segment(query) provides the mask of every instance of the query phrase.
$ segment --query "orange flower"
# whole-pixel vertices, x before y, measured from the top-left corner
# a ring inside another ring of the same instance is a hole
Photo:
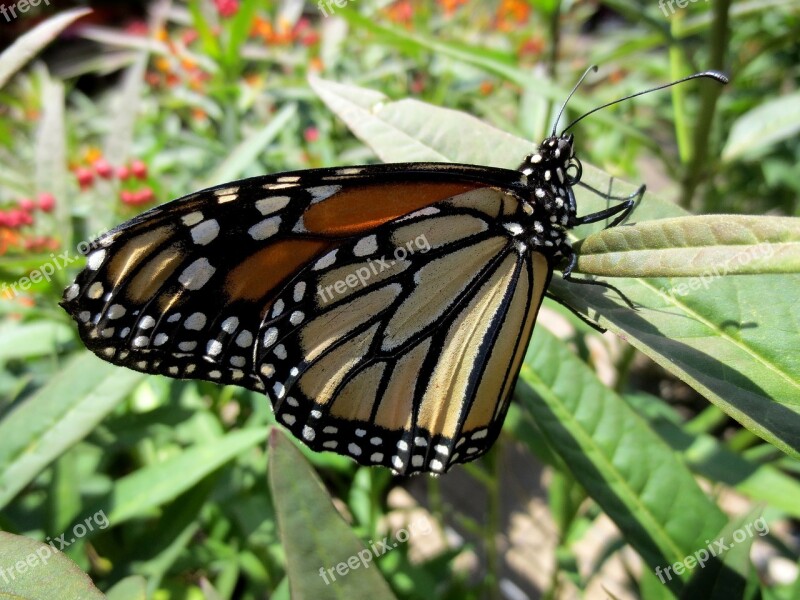
[[[273,28],[270,21],[259,16],[256,16],[251,30],[251,36],[256,37],[262,37],[266,42],[270,40],[273,34]]]
[[[530,8],[528,4],[522,0],[502,0],[500,7],[498,8],[497,17],[498,29],[502,31],[509,31],[524,23],[529,19],[530,13]]]
[[[89,147],[84,151],[84,155],[83,160],[87,163],[92,164],[102,158],[102,152],[99,148],[95,147]]]
[[[466,0],[439,0],[439,4],[441,5],[444,10],[445,14],[451,15],[462,5],[466,4]]]
[[[484,81],[480,84],[479,88],[482,95],[487,96],[494,90],[494,83],[488,81]]]
[[[5,255],[9,247],[18,247],[21,243],[21,238],[20,234],[13,230],[5,227],[0,227],[0,255]]]
[[[163,73],[172,73],[172,68],[170,60],[165,57],[158,57],[155,61],[155,68],[159,71]]]
[[[321,73],[324,69],[324,65],[322,60],[318,57],[313,57],[309,63],[309,70],[317,73]]]
[[[413,16],[413,8],[409,0],[401,0],[396,2],[385,9],[386,14],[389,19],[397,23],[406,24],[410,23]]]

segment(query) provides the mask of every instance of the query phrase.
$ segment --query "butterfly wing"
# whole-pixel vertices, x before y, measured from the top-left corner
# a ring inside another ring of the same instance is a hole
[[[508,227],[521,207],[514,191],[522,185],[519,172],[468,166],[419,163],[315,170],[254,178],[205,190],[147,212],[98,239],[75,283],[66,289],[62,305],[77,321],[84,344],[105,360],[140,371],[240,385],[269,394],[281,421],[313,448],[335,450],[366,464],[385,464],[400,472],[443,471],[451,464],[479,456],[495,439],[551,267],[541,254],[520,251],[519,228]]]
[[[284,289],[258,333],[256,360],[279,420],[314,450],[331,450],[351,456],[360,463],[385,465],[400,473],[443,472],[455,463],[471,461],[491,447],[499,432],[551,269],[543,254],[529,251],[516,235],[519,201],[511,194],[492,188],[482,188],[459,195],[383,225],[327,253],[299,273],[293,285]]]

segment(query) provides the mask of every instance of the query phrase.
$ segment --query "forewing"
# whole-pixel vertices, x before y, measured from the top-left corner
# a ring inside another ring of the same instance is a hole
[[[389,221],[440,200],[480,186],[487,174],[501,180],[514,178],[513,172],[455,165],[411,164],[309,170],[254,178],[205,190],[153,209],[93,241],[86,267],[64,293],[62,304],[78,323],[80,334],[86,346],[105,360],[137,370],[182,378],[204,379],[262,390],[264,385],[254,366],[254,340],[259,327],[279,292],[307,265],[351,238]]]

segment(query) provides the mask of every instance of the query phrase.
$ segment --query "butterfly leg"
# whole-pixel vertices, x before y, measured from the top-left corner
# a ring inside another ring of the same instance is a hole
[[[617,226],[627,219],[633,210],[636,204],[643,196],[646,188],[643,184],[635,193],[630,196],[625,198],[621,204],[593,213],[580,217],[576,219],[575,226],[593,223],[615,216],[617,217],[609,224],[604,228],[606,229]],[[607,196],[600,194],[603,198]]]
[[[548,292],[545,295],[552,300],[558,303],[568,309],[582,321],[596,330],[601,333],[605,333],[607,330],[589,319],[568,303],[554,295]]]
[[[563,279],[573,283],[588,285],[595,285],[603,287],[613,291],[632,309],[636,310],[634,303],[620,290],[616,287],[606,282],[580,278],[576,278],[572,276],[572,272],[577,264],[577,254],[572,252],[569,263],[562,273]]]

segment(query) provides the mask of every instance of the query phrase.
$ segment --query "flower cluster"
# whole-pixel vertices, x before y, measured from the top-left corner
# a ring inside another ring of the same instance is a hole
[[[122,203],[130,206],[151,203],[155,198],[153,190],[148,186],[140,184],[148,180],[148,167],[143,161],[136,159],[125,165],[113,166],[95,149],[90,149],[86,154],[86,165],[78,165],[73,168],[73,172],[81,189],[86,190],[91,188],[97,179],[110,180],[118,180],[123,186],[120,192],[120,199]]]
[[[0,255],[6,254],[9,249],[23,249],[31,251],[56,250],[59,246],[59,242],[51,237],[32,234],[31,229],[36,223],[37,213],[50,213],[55,209],[56,200],[52,194],[43,191],[35,198],[23,198],[17,201],[15,205],[0,211]]]

